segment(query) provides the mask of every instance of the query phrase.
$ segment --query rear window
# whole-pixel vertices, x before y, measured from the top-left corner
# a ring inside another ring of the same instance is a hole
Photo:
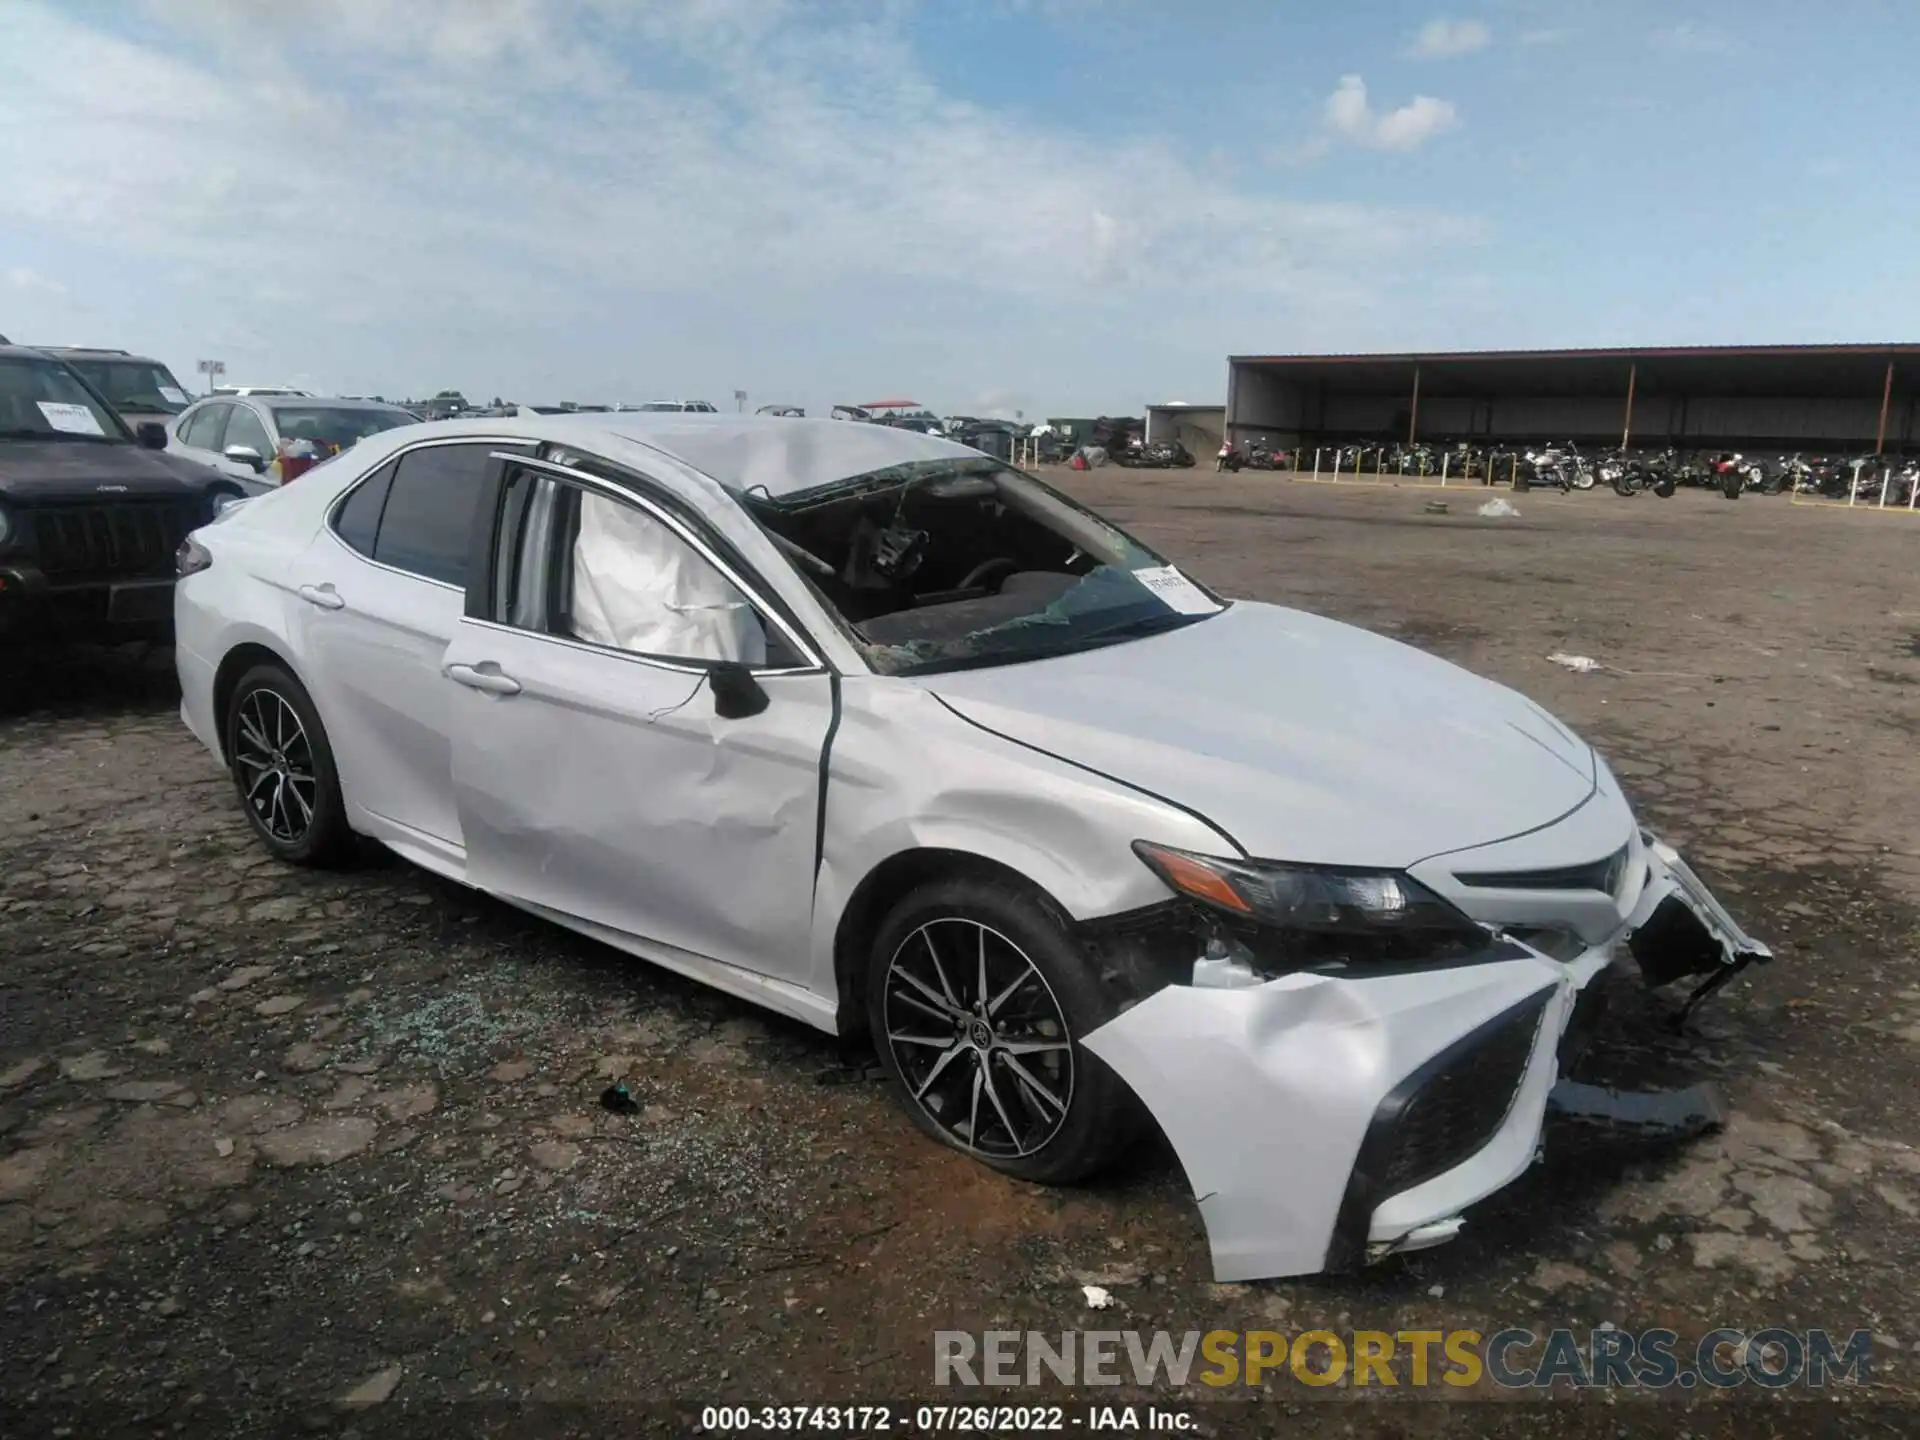
[[[390,461],[353,489],[335,513],[333,528],[342,540],[355,550],[370,558],[374,555],[376,538],[388,493],[398,462]]]
[[[186,408],[191,399],[169,370],[156,362],[137,360],[70,360],[66,362],[118,409],[153,413],[178,414]]]
[[[401,455],[388,491],[375,542],[373,558],[383,564],[454,586],[464,586],[472,521],[493,444],[483,443],[430,446]]]
[[[327,456],[348,448],[360,440],[405,424],[416,423],[416,417],[403,410],[382,408],[278,405],[273,408],[275,423],[283,442],[301,440],[312,441]]]

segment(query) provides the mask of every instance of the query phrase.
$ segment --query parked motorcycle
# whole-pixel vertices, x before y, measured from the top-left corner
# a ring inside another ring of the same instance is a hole
[[[1597,468],[1598,477],[1622,497],[1630,497],[1648,489],[1662,498],[1669,498],[1675,493],[1676,483],[1673,471],[1675,452],[1670,448],[1656,457],[1640,456],[1617,452],[1602,459]]]
[[[1130,463],[1142,468],[1164,469],[1169,468],[1192,468],[1195,463],[1194,457],[1179,440],[1162,439],[1144,443],[1133,456]]]
[[[1560,445],[1527,452],[1524,457],[1524,468],[1516,472],[1513,489],[1524,492],[1537,484],[1554,486],[1566,494],[1576,490],[1591,490],[1597,482],[1596,470],[1585,457],[1581,456],[1576,445],[1570,441]]]

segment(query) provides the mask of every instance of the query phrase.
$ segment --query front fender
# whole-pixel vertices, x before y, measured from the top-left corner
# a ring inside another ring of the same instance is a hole
[[[976,856],[1015,870],[1047,893],[1072,920],[1084,921],[1164,902],[1173,894],[1131,851],[1135,838],[1210,853],[1236,853],[1232,843],[1206,821],[1166,801],[1037,752],[963,721],[925,692],[878,677],[863,677],[843,683],[842,716],[828,752],[825,815],[813,918],[811,979],[819,993],[836,993],[835,942],[842,915],[863,881],[886,862],[908,851],[938,849]]]

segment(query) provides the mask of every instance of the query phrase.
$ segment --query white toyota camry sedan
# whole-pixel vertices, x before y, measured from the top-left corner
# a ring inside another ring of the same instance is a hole
[[[1469,1206],[1518,1177],[1537,1157],[1547,1104],[1604,968],[1636,963],[1647,983],[1708,989],[1767,956],[1668,847],[1643,832],[1603,759],[1526,698],[1410,647],[1299,611],[1222,597],[1060,492],[977,451],[905,429],[779,417],[620,413],[447,422],[390,430],[223,516],[182,545],[176,614],[183,719],[229,773],[260,843],[289,863],[328,864],[368,836],[423,867],[830,1033],[869,1033],[912,1118],[930,1135],[1016,1177],[1061,1183],[1090,1175],[1157,1122],[1192,1182],[1220,1279],[1314,1273],[1451,1238]]]

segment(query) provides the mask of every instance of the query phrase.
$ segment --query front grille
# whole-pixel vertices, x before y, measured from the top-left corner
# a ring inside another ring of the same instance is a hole
[[[174,554],[184,537],[204,520],[201,501],[164,501],[48,506],[25,512],[31,523],[30,551],[39,568],[55,582],[167,575],[171,572]]]
[[[1392,1129],[1390,1156],[1381,1174],[1376,1202],[1417,1186],[1467,1160],[1491,1140],[1507,1118],[1523,1080],[1554,987],[1548,986],[1497,1016],[1436,1057],[1413,1078],[1415,1086]]]
[[[1625,873],[1628,848],[1623,847],[1612,854],[1592,862],[1559,868],[1497,872],[1457,872],[1456,877],[1461,884],[1477,888],[1498,888],[1523,890],[1592,891],[1614,896],[1618,894]]]

